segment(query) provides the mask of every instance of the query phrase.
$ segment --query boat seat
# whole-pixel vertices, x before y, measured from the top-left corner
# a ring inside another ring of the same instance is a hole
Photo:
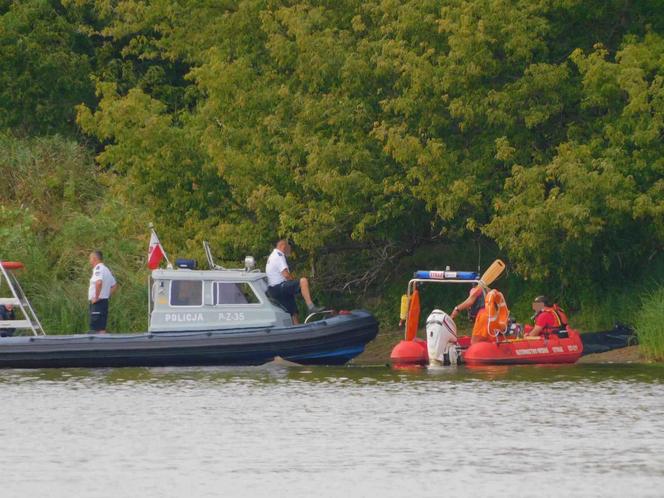
[[[286,308],[276,299],[266,294],[266,295],[271,303],[283,311],[288,314],[290,314]]]
[[[569,334],[567,329],[563,329],[549,332],[545,332],[541,335],[546,338],[547,338],[551,336],[555,336],[561,338],[568,338]]]

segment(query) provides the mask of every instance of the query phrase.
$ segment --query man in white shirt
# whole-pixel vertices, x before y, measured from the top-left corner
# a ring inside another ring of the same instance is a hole
[[[88,294],[88,298],[90,305],[90,327],[93,332],[105,334],[108,315],[108,310],[109,298],[117,290],[117,283],[114,277],[108,268],[103,264],[103,256],[101,251],[96,250],[90,253],[89,260],[90,264],[93,268]]]
[[[266,271],[268,282],[268,295],[275,299],[290,313],[294,324],[299,324],[299,316],[297,306],[295,302],[295,295],[301,294],[305,301],[309,312],[313,313],[322,311],[325,308],[315,306],[311,298],[308,279],[306,278],[295,279],[290,273],[286,258],[291,254],[291,247],[287,240],[281,239],[277,243],[275,248],[267,259]]]

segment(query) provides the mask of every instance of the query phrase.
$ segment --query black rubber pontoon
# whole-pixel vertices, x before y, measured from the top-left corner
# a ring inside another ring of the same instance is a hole
[[[0,339],[0,368],[114,367],[137,366],[251,365],[257,365],[272,361],[276,355],[295,363],[336,365],[343,364],[361,353],[365,345],[377,335],[378,323],[370,313],[359,310],[307,324],[285,327],[251,328],[177,332],[158,332],[138,334],[122,334],[60,335],[10,337]]]

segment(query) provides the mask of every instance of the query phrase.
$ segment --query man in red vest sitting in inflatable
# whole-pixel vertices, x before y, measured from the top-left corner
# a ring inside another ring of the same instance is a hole
[[[551,302],[547,296],[538,296],[533,300],[532,308],[535,312],[534,319],[534,326],[526,325],[524,332],[524,336],[529,337],[537,337],[543,334],[547,335],[553,332],[557,332],[561,330],[565,330],[567,326],[567,318],[563,310]]]

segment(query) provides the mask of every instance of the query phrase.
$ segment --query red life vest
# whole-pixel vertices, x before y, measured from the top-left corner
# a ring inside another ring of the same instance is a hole
[[[548,325],[543,328],[543,333],[548,334],[552,333],[567,329],[568,322],[567,317],[565,313],[557,304],[553,304],[553,306],[549,307],[544,307],[540,313],[550,313],[554,319],[555,326]]]

